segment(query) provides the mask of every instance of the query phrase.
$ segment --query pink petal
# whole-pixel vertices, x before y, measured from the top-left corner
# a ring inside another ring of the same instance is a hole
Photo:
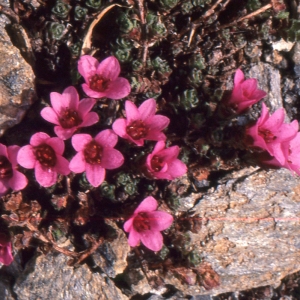
[[[64,142],[61,138],[57,137],[52,137],[54,138],[49,138],[46,143],[48,145],[51,147],[52,147],[56,154],[61,155],[63,154],[64,150],[65,147]]]
[[[145,138],[145,139],[149,140],[158,141],[165,141],[166,139],[166,135],[160,131],[154,130],[156,131],[150,131]]]
[[[255,91],[252,96],[253,99],[257,99],[257,101],[261,100],[263,98],[268,94],[262,90],[259,90],[259,89]]]
[[[132,217],[125,222],[123,227],[125,232],[130,232],[132,228],[134,219],[134,217]]]
[[[168,164],[168,170],[167,172],[171,175],[172,179],[172,180],[176,178],[180,177],[187,173],[187,167],[181,160],[177,159]]]
[[[275,133],[280,127],[283,123],[284,122],[285,112],[283,108],[279,108],[281,109],[276,110],[263,125],[263,128],[266,129],[270,130],[270,131]]]
[[[12,167],[14,167],[18,164],[17,160],[17,156],[20,149],[20,146],[14,145],[10,146],[8,146],[7,149],[7,156],[9,160],[12,165]]]
[[[113,123],[112,127],[115,133],[119,136],[123,138],[127,138],[128,135],[127,134],[126,129],[127,123],[126,119],[120,119],[122,118],[118,119]]]
[[[282,125],[276,133],[277,138],[275,141],[279,143],[280,142],[291,140],[296,137],[298,130],[299,125],[297,120],[294,120],[292,123],[288,124],[282,124]]]
[[[278,143],[275,143],[271,144],[267,144],[268,149],[267,149],[271,155],[275,157],[282,166],[285,164],[286,160],[286,158],[282,150],[281,146],[282,145]]]
[[[31,145],[27,145],[25,146],[20,148],[20,149],[17,156],[17,160],[20,165],[25,168],[30,169],[34,168],[37,160],[34,154],[33,148]]]
[[[106,97],[111,99],[116,100],[123,98],[129,95],[131,91],[131,87],[129,81],[125,78],[120,77],[111,82],[106,91]]]
[[[57,162],[54,168],[55,170],[58,174],[67,175],[70,173],[69,165],[69,161],[65,158],[59,155],[57,155]]]
[[[270,117],[269,113],[269,109],[268,108],[263,101],[262,106],[262,108],[261,115],[257,122],[258,126],[260,126],[264,124],[269,118]]]
[[[97,113],[95,112],[89,112],[85,117],[83,121],[78,127],[78,128],[91,126],[92,125],[98,122],[99,121],[99,117]]]
[[[7,266],[11,264],[13,260],[13,257],[11,251],[12,245],[11,247],[11,242],[10,242],[6,244],[8,245],[3,245],[1,251],[0,262]]]
[[[16,191],[21,190],[26,187],[26,186],[28,183],[28,181],[25,175],[20,172],[14,169],[12,178],[10,178],[8,183],[9,187]]]
[[[61,108],[69,108],[72,110],[73,110],[77,111],[79,102],[79,97],[77,91],[74,86],[68,86],[63,92],[61,99]]]
[[[86,162],[82,151],[80,151],[73,157],[69,164],[69,169],[75,173],[81,173],[85,171],[86,166]]]
[[[141,119],[140,114],[138,110],[138,109],[134,103],[130,101],[126,101],[125,103],[125,107],[127,123],[129,125],[133,122],[131,121],[139,120]]]
[[[77,134],[72,137],[72,144],[73,148],[77,151],[83,151],[86,145],[87,144],[93,140],[93,138],[88,134]]]
[[[86,163],[86,176],[88,180],[92,186],[97,187],[104,181],[106,172],[105,169],[98,164],[93,165]]]
[[[60,124],[59,122],[57,113],[55,112],[53,108],[49,107],[44,107],[46,108],[43,108],[41,112],[41,116],[47,121],[54,124],[58,125]]]
[[[97,98],[101,98],[106,97],[106,91],[102,92],[98,92],[93,90],[85,83],[86,84],[82,84],[82,88],[86,95],[90,96],[88,97]]]
[[[166,212],[162,211],[155,211],[147,213],[148,216],[150,221],[150,225],[151,231],[161,231],[166,229],[171,226],[171,225],[173,222],[173,216],[170,214]]]
[[[2,155],[6,157],[8,157],[7,147],[3,144],[0,143],[0,155]]]
[[[234,85],[240,85],[244,80],[244,73],[239,69],[237,69],[234,77]]]
[[[118,138],[114,131],[109,129],[107,129],[98,133],[95,137],[95,141],[103,147],[108,147],[113,148],[116,144],[118,140]]]
[[[162,234],[158,231],[154,231],[148,230],[140,233],[141,242],[148,248],[153,251],[160,251],[163,245],[163,239]]]
[[[138,111],[139,111],[141,120],[145,121],[149,118],[151,118],[155,115],[156,109],[156,103],[155,99],[151,98],[145,101],[139,106]]]
[[[115,149],[105,147],[103,150],[101,162],[101,166],[106,169],[114,169],[120,167],[124,162],[124,158],[122,154],[122,153]]]
[[[63,139],[61,140],[66,140],[72,137],[72,135],[76,132],[77,128],[78,127],[75,127],[67,129],[63,128],[60,126],[55,126],[54,129],[54,131],[58,138]]]
[[[138,233],[132,226],[132,228],[129,233],[128,240],[128,244],[132,247],[134,247],[138,245],[140,241],[140,233]]]
[[[53,168],[48,169],[44,167],[38,162],[37,163],[35,167],[35,177],[37,181],[41,186],[45,187],[49,187],[56,183],[57,177],[57,172],[52,169]]]
[[[167,117],[160,115],[156,115],[154,116],[146,122],[144,123],[147,125],[153,130],[160,131],[164,129],[169,125],[170,121],[171,120]]]
[[[62,111],[66,108],[71,108],[69,109],[77,111],[79,101],[79,97],[77,91],[73,86],[69,86],[64,90],[62,94],[61,94],[54,92],[50,93],[50,97],[51,103],[53,109],[57,115],[60,115]]]
[[[110,79],[112,81],[116,80],[120,73],[120,65],[118,61],[114,56],[109,56],[111,57],[108,57],[102,61],[100,63],[97,68],[97,69],[96,73],[102,76],[106,79]]]
[[[88,83],[90,78],[97,73],[96,72],[96,71],[99,64],[98,60],[93,57],[89,55],[83,55],[85,56],[81,56],[78,62],[78,71],[84,78],[87,83]]]
[[[140,212],[150,212],[156,210],[156,209],[158,205],[157,201],[151,196],[148,196],[141,202],[134,212],[136,214],[138,214]]]
[[[158,141],[155,146],[152,152],[152,155],[154,155],[159,152],[165,148],[165,142],[163,141]]]
[[[257,80],[253,78],[250,78],[242,83],[241,85],[243,92],[243,96],[247,98],[248,99],[253,99],[252,95],[257,88]]]
[[[161,159],[162,157],[163,161],[169,162],[174,160],[174,159],[178,157],[180,149],[178,146],[173,146],[162,150],[155,155],[158,155]]]
[[[35,147],[45,143],[47,143],[47,141],[50,137],[49,135],[43,132],[39,132],[32,135],[32,136],[30,140],[30,144]]]
[[[61,111],[62,105],[62,101],[63,95],[59,93],[55,92],[51,92],[50,95],[50,99],[51,105],[55,113],[59,115]]]
[[[79,113],[81,118],[84,119],[84,117],[88,114],[95,104],[96,102],[96,100],[91,98],[84,98],[79,102],[78,109],[78,113]]]

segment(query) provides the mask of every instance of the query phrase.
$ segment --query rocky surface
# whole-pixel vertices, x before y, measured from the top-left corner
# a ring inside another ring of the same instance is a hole
[[[31,67],[22,56],[19,49],[13,45],[7,31],[6,27],[12,23],[5,15],[0,14],[0,135],[2,135],[6,129],[11,127],[20,122],[28,109],[35,99],[35,89],[34,85],[35,76]],[[0,5],[6,5],[1,0]]]
[[[217,188],[213,188],[205,196],[193,194],[189,202],[197,203],[192,210],[191,218],[194,216],[202,221],[201,229],[196,233],[188,232],[190,239],[188,247],[197,251],[200,256],[212,265],[213,269],[219,274],[221,285],[207,292],[203,287],[184,284],[170,272],[164,277],[165,289],[157,289],[157,293],[164,294],[168,285],[174,286],[185,295],[209,294],[214,295],[230,291],[244,290],[265,285],[278,286],[285,276],[300,270],[299,255],[300,251],[299,234],[299,224],[300,206],[299,197],[300,181],[298,177],[294,177],[287,170],[278,170],[266,171],[256,168],[250,168],[234,173],[229,180],[224,179]],[[140,269],[141,280],[131,287],[138,293],[144,294],[148,292],[154,292]],[[132,269],[131,275],[139,271]],[[155,275],[154,271],[151,275]]]
[[[105,275],[97,272],[93,273],[86,264],[83,265],[77,268],[66,266],[69,258],[62,254],[50,253],[45,256],[43,255],[33,258],[27,265],[24,271],[18,279],[14,287],[14,291],[17,295],[17,299],[21,300],[36,299],[56,299],[67,300],[84,299],[88,300],[101,299],[108,299],[106,300],[117,299],[124,300],[128,298],[116,287],[111,279]]]

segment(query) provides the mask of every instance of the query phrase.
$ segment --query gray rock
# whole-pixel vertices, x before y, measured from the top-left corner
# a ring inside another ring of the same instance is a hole
[[[281,79],[280,72],[269,64],[261,62],[253,66],[252,66],[247,74],[248,78],[256,78],[258,81],[258,87],[267,93],[267,96],[262,99],[267,105],[270,109],[271,114],[272,113],[279,108],[283,106],[283,102],[281,92]]]
[[[35,99],[34,81],[35,77],[31,67],[24,59],[21,55],[19,50],[13,45],[6,30],[6,26],[10,24],[10,20],[4,15],[0,15],[0,136],[3,135],[4,131],[20,122],[28,109]]]
[[[99,273],[93,273],[86,264],[82,265],[78,268],[70,267],[66,264],[70,258],[63,254],[49,253],[46,255],[41,255],[28,262],[24,271],[17,280],[14,289],[18,300],[38,300],[36,299],[51,300],[55,299],[58,300],[90,300],[101,299],[105,300],[118,299],[123,300],[128,299],[115,285],[113,281],[105,275],[103,276]]]

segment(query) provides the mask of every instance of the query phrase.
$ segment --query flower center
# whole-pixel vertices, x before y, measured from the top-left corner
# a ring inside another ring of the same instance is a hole
[[[147,213],[141,212],[134,218],[133,225],[134,227],[137,232],[141,232],[152,229],[151,228],[150,223],[149,217],[148,219]]]
[[[101,162],[102,154],[102,147],[94,140],[87,144],[84,150],[84,155],[86,162],[93,165],[102,163]]]
[[[82,122],[82,120],[78,114],[78,112],[67,108],[62,113],[59,119],[60,124],[62,127],[67,129],[72,128],[81,124]]]
[[[36,158],[41,164],[42,165],[48,168],[50,167],[54,167],[56,164],[57,158],[54,150],[53,149],[53,148],[46,144],[42,144],[36,147],[35,148],[35,154]]]
[[[131,136],[132,139],[137,140],[141,139],[146,137],[149,131],[149,128],[145,126],[144,122],[141,120],[138,120],[134,121],[129,125],[126,127],[126,131],[129,136]]]
[[[151,168],[156,172],[158,172],[163,168],[164,164],[163,159],[155,155],[154,155],[152,159],[151,160]]]
[[[258,134],[264,139],[266,143],[269,143],[273,141],[278,137],[274,135],[271,131],[264,129],[258,129]]]
[[[0,179],[9,178],[11,178],[13,174],[12,166],[8,159],[4,156],[1,155],[0,158]]]
[[[110,79],[106,79],[101,76],[102,75],[94,74],[89,80],[89,85],[91,89],[96,91],[99,92],[103,92],[107,89],[110,82]]]

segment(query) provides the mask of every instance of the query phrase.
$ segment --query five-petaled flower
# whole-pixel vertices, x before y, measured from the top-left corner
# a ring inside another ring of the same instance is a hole
[[[283,144],[290,141],[296,137],[298,130],[299,125],[296,120],[288,124],[284,123],[285,112],[283,108],[276,110],[270,117],[269,111],[266,105],[262,102],[262,112],[260,117],[257,121],[256,124],[246,130],[246,134],[251,138],[250,145],[258,147],[269,152],[269,154],[275,157],[281,165],[285,165],[286,161],[286,155],[283,150]]]
[[[90,126],[94,124],[99,121],[99,116],[94,112],[90,112],[96,101],[95,99],[89,98],[85,98],[79,101],[79,97],[76,89],[72,86],[65,88],[62,94],[54,92],[50,94],[51,103],[52,107],[48,107],[44,108],[41,112],[41,116],[46,120],[57,125],[54,129],[57,136],[62,139],[65,140],[71,137],[78,128],[83,127]]]
[[[19,164],[25,168],[31,169],[35,168],[35,177],[38,183],[42,186],[47,187],[51,186],[56,183],[57,178],[57,174],[68,175],[70,171],[68,166],[69,164],[68,160],[63,157],[62,155],[64,151],[64,141],[57,137],[50,137],[46,133],[38,132],[31,137],[30,141],[30,145],[23,146],[18,153],[17,160]]]
[[[15,145],[6,147],[6,146],[0,143],[0,196],[4,195],[7,191],[10,188],[16,191],[20,190],[26,187],[28,181],[24,174],[23,174],[17,170],[17,155],[20,147]]]
[[[187,172],[187,167],[181,160],[177,159],[180,150],[178,146],[173,146],[169,148],[165,148],[165,141],[159,141],[155,146],[153,152],[147,156],[146,163],[146,167],[148,175],[153,178],[158,179],[163,179],[172,180],[183,175]]]
[[[0,233],[0,262],[4,264],[5,265],[9,265],[11,264],[13,260],[12,251],[12,245],[8,236],[2,233]]]
[[[124,224],[124,230],[129,233],[128,242],[130,246],[134,247],[138,245],[140,241],[148,248],[153,251],[158,251],[162,249],[163,243],[163,237],[160,231],[164,230],[171,226],[173,219],[172,215],[166,212],[157,210],[158,203],[153,197],[149,196],[150,197],[145,198],[135,210],[133,214]]]
[[[252,78],[245,80],[243,72],[239,69],[237,69],[234,79],[234,87],[232,91],[231,95],[227,103],[231,107],[239,114],[260,100],[267,95],[265,92],[257,88],[257,79]]]
[[[86,82],[82,86],[83,90],[89,97],[96,98],[101,98],[105,97],[116,100],[125,97],[130,93],[131,89],[130,84],[128,80],[122,77],[118,77],[120,73],[120,65],[117,59],[113,56],[108,57],[99,63],[98,60],[93,57],[88,55],[84,55],[79,59],[78,64],[78,69],[79,73],[83,76]]]
[[[129,101],[125,102],[126,119],[121,118],[116,120],[113,124],[113,129],[119,136],[132,142],[139,146],[143,146],[144,140],[165,141],[167,137],[161,131],[168,126],[170,120],[166,117],[161,115],[155,115],[156,109],[156,101],[151,98],[142,103],[138,109],[133,102]]]
[[[113,148],[116,144],[118,139],[117,135],[111,130],[107,129],[100,132],[94,139],[88,134],[77,134],[72,137],[72,144],[77,153],[70,162],[69,168],[74,172],[79,173],[86,172],[86,176],[91,185],[95,187],[99,186],[104,180],[106,172],[106,169],[114,169],[120,167],[124,161],[123,155],[117,150]]]

